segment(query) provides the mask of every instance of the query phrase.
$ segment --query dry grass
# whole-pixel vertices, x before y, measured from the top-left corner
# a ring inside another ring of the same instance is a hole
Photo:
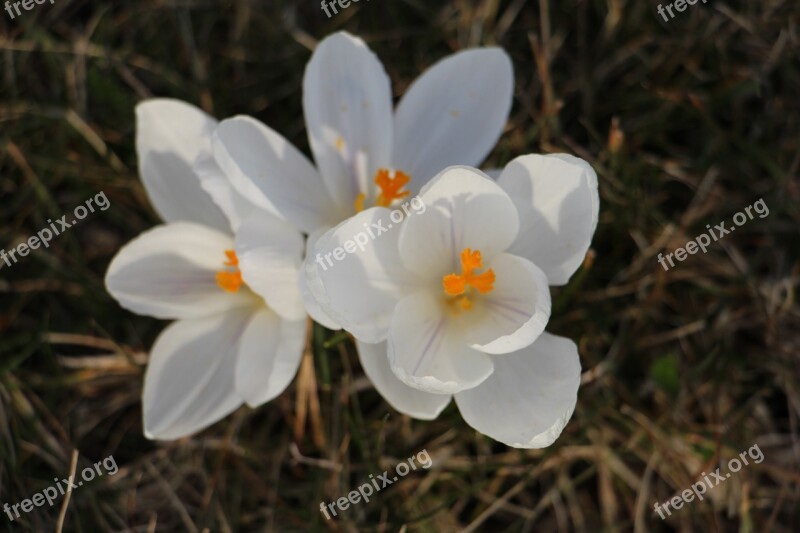
[[[102,189],[113,204],[0,275],[0,502],[17,503],[69,473],[72,450],[80,450],[79,468],[113,453],[121,470],[76,490],[67,509],[65,531],[763,531],[788,532],[800,530],[800,308],[796,301],[800,270],[800,142],[800,71],[798,67],[800,9],[795,0],[755,0],[699,4],[669,24],[658,23],[653,2],[616,0],[428,2],[405,0],[362,1],[328,21],[315,1],[179,1],[100,2],[57,0],[11,21],[3,13],[0,57],[0,248],[10,248]],[[434,422],[415,422],[392,411],[364,379],[350,340],[317,327],[304,369],[287,393],[259,410],[242,410],[190,440],[158,445],[142,437],[140,395],[147,350],[165,323],[124,312],[105,291],[101,278],[119,246],[158,222],[138,183],[133,145],[133,105],[145,96],[173,96],[193,102],[221,117],[244,112],[265,121],[307,151],[300,104],[302,69],[316,40],[339,28],[362,35],[384,60],[398,96],[421,70],[452,51],[479,44],[501,44],[513,58],[517,80],[513,117],[489,163],[501,165],[520,153],[566,151],[591,161],[601,177],[601,217],[591,256],[566,288],[554,292],[555,311],[548,329],[579,341],[585,375],[576,413],[556,445],[541,451],[513,451],[473,432],[452,405]],[[409,477],[327,523],[318,510],[319,502],[331,500],[425,447],[434,459],[433,469]],[[766,457],[761,464],[746,467],[711,492],[705,502],[693,502],[662,523],[652,507],[757,442]],[[763,197],[771,212],[666,273],[655,260],[659,251],[673,249]],[[36,509],[13,524],[0,514],[3,530],[51,531],[58,520],[59,504]]]

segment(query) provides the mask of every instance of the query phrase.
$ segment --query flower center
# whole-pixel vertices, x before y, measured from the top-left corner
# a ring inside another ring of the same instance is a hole
[[[443,277],[443,288],[446,295],[450,296],[455,303],[462,309],[469,310],[473,305],[470,297],[473,291],[483,294],[492,292],[495,275],[491,268],[480,274],[475,274],[475,271],[483,268],[481,255],[480,251],[473,251],[469,248],[462,250],[460,257],[462,274],[449,274]]]
[[[227,267],[231,267],[231,269],[227,269],[216,272],[216,281],[218,286],[227,292],[234,293],[238,292],[243,282],[241,272],[238,268],[238,258],[234,250],[226,250],[225,254],[228,260],[223,263]]]
[[[410,182],[410,177],[402,171],[397,170],[391,171],[382,167],[376,173],[374,182],[380,190],[380,193],[376,199],[375,206],[387,207],[391,205],[393,201],[407,197],[411,192],[402,189]],[[364,210],[364,204],[366,197],[365,193],[361,193],[356,197],[354,205],[356,212],[360,212]]]

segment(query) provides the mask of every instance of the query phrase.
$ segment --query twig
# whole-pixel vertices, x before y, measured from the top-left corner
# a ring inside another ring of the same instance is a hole
[[[63,528],[67,510],[71,498],[72,486],[75,478],[78,456],[78,450],[74,449],[72,454],[71,461],[69,478],[70,488],[66,493],[65,498],[60,511],[56,529],[56,533],[61,533]]]

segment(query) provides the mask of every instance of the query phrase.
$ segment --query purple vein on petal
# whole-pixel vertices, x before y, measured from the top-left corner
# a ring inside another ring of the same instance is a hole
[[[526,311],[517,308],[502,302],[498,300],[487,299],[487,304],[494,307],[501,308],[524,317],[528,318],[533,314]]]
[[[416,375],[423,362],[428,354],[432,344],[434,340],[438,337],[444,323],[444,319],[440,319],[438,323],[434,328],[419,359],[412,372],[413,375]]]

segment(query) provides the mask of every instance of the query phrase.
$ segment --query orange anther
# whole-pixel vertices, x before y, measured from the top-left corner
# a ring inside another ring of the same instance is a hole
[[[410,191],[405,191],[401,190],[410,182],[410,177],[401,171],[395,171],[393,178],[390,174],[389,170],[385,169],[379,169],[376,174],[375,179],[375,183],[382,190],[376,201],[376,205],[380,206],[387,207],[395,200],[404,198],[410,194]]]
[[[479,275],[471,277],[469,281],[470,285],[476,289],[479,293],[484,294],[493,291],[493,284],[495,280],[495,275],[492,269],[489,270]]]
[[[470,288],[477,290],[479,293],[484,294],[493,290],[493,285],[496,278],[492,268],[480,274],[475,274],[475,270],[482,269],[482,259],[480,251],[476,251],[466,248],[460,253],[461,267],[461,275],[453,273],[443,277],[443,288],[446,295],[453,296],[465,295],[457,300],[458,305],[465,310],[472,308],[472,303],[467,293]]]
[[[376,173],[374,183],[379,187],[380,191],[375,201],[375,206],[389,207],[393,201],[401,199],[410,195],[410,191],[403,190],[406,185],[410,182],[410,177],[402,171],[397,170],[393,171],[384,168],[380,168]],[[364,209],[365,193],[359,193],[355,200],[354,205],[356,212],[360,212]]]
[[[465,279],[461,276],[456,274],[450,274],[443,277],[443,284],[445,292],[449,295],[459,295],[465,292],[466,288],[466,283]]]
[[[238,267],[238,258],[234,250],[225,250],[225,254],[228,259],[224,264],[226,265],[224,266]]]
[[[241,272],[238,268],[238,258],[234,250],[226,250],[225,253],[227,259],[223,264],[228,267],[232,267],[234,271],[222,270],[216,273],[215,278],[218,286],[227,292],[234,293],[238,291],[243,283]]]
[[[358,194],[354,203],[354,207],[356,212],[360,212],[364,210],[364,206],[366,195],[363,193],[359,193],[361,194]]]

